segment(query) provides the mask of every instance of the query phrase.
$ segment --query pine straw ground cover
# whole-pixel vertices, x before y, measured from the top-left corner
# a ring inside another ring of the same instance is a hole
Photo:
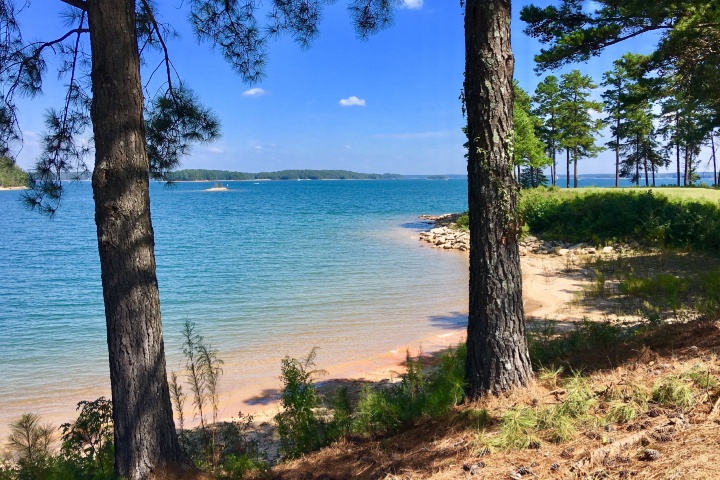
[[[585,354],[562,358],[557,366],[539,369],[533,384],[504,396],[487,398],[476,404],[455,407],[446,420],[421,420],[400,434],[368,438],[346,438],[318,452],[273,468],[269,477],[280,479],[531,479],[720,479],[720,398],[718,354],[720,350],[720,321],[694,320],[640,331],[618,340],[619,348],[590,347]]]

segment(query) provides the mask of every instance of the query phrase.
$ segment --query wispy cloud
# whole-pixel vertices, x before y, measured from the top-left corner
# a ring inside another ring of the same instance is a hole
[[[419,9],[423,7],[424,1],[425,0],[403,0],[402,5],[402,7],[410,9]]]
[[[259,145],[257,145],[254,147],[256,151],[257,149],[258,151],[263,149],[263,147]]]
[[[248,96],[252,97],[261,96],[267,94],[267,93],[268,92],[261,88],[257,87],[246,90],[241,94],[244,96]]]
[[[210,153],[218,154],[225,153],[225,150],[222,148],[214,146],[208,147],[208,149]]]
[[[367,102],[363,99],[361,99],[356,96],[351,96],[348,98],[339,100],[339,105],[344,107],[357,106],[365,106]]]

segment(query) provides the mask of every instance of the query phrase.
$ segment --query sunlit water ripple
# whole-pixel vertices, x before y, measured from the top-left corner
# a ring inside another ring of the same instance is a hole
[[[186,318],[194,321],[207,342],[218,349],[225,362],[222,388],[226,390],[276,384],[280,360],[285,354],[299,356],[319,345],[318,363],[322,366],[363,359],[427,336],[449,324],[457,327],[467,309],[467,257],[424,247],[417,240],[418,214],[460,211],[467,208],[466,181],[395,180],[382,181],[228,182],[229,191],[207,193],[205,183],[181,183],[169,189],[157,184],[150,186],[168,369],[181,368],[180,329]],[[76,402],[109,393],[104,315],[90,183],[69,184],[61,210],[53,221],[26,210],[20,205],[18,192],[0,192],[0,414],[0,433],[23,412],[32,411],[58,421],[72,418]]]

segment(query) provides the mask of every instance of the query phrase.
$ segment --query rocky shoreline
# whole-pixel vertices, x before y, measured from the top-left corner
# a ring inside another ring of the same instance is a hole
[[[593,246],[587,243],[579,243],[575,244],[565,242],[540,239],[534,236],[526,236],[519,242],[519,250],[520,256],[526,256],[530,254],[543,255],[569,256],[582,255],[615,254],[638,249],[639,245],[634,242],[630,244],[617,244],[613,246]],[[434,216],[422,214],[419,218],[427,221],[434,227],[427,231],[421,232],[419,236],[420,240],[430,244],[434,248],[448,250],[469,251],[469,232],[457,226],[456,222],[461,214],[455,213]]]
[[[428,231],[420,233],[420,240],[431,244],[435,248],[450,250],[469,251],[469,231],[461,229],[457,226],[456,222],[460,214],[448,214],[437,216],[423,215],[419,218],[434,222],[434,227]]]

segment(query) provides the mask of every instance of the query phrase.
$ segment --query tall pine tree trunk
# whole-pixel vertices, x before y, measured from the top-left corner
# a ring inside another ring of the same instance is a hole
[[[167,381],[154,250],[154,236],[150,218],[149,167],[145,144],[142,89],[135,26],[135,2],[131,0],[87,0],[92,56],[92,79],[93,93],[91,112],[95,144],[95,166],[92,181],[107,329],[114,426],[115,470],[118,475],[131,480],[178,477],[175,473],[180,463],[181,453],[174,425]]]
[[[552,170],[553,178],[553,187],[557,185],[557,146],[556,148],[554,141],[553,144],[552,148],[553,160],[553,166]]]
[[[676,143],[676,154],[677,174],[677,186],[681,186],[681,176],[680,155],[680,145]]]
[[[470,217],[470,277],[466,375],[468,397],[474,399],[488,392],[501,392],[526,383],[532,372],[525,335],[518,241],[520,225],[516,209],[517,190],[512,177],[511,147],[513,126],[513,88],[512,81],[514,62],[510,42],[510,0],[467,0],[465,18],[466,72],[465,89],[470,146],[468,164],[468,198]]]
[[[677,186],[681,186],[681,177],[680,154],[680,148],[679,139],[676,142],[676,153],[677,175]],[[678,134],[679,122],[679,115],[680,114],[676,113],[675,124],[675,132],[676,138]]]
[[[570,149],[566,147],[566,188],[569,189],[570,187],[570,177],[571,179],[570,172],[571,159],[570,156]]]
[[[647,187],[649,186],[648,167],[648,160],[646,155],[643,155],[643,164],[645,180],[645,186]],[[641,146],[641,142],[639,134],[638,135],[638,149],[639,153],[642,149]]]
[[[710,137],[711,141],[711,146],[713,166],[713,183],[714,185],[718,185],[718,175],[716,161],[716,152],[714,140],[714,131],[711,131]]]
[[[616,133],[617,131],[615,142],[615,160],[616,158],[615,167],[615,188],[619,187],[620,162],[620,137],[619,133],[621,124],[620,123],[620,119],[619,114],[616,120]]]
[[[577,147],[574,148],[573,157],[574,170],[573,181],[573,186],[574,188],[578,188],[578,174]]]

